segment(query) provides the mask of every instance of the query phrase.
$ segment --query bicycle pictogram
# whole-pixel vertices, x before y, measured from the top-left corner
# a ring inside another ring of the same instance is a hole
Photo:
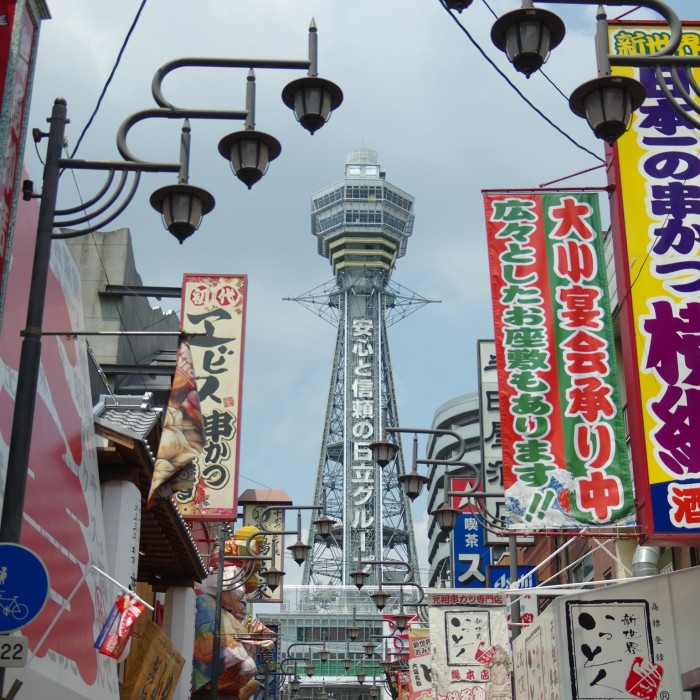
[[[3,591],[0,591],[0,610],[6,618],[11,616],[16,620],[21,621],[28,617],[29,613],[29,609],[28,606],[17,601],[18,595],[10,597],[5,597]]]

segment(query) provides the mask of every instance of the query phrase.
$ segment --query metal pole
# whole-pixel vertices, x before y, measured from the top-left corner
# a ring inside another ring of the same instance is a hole
[[[511,587],[519,580],[518,571],[517,541],[514,535],[508,537],[509,560]],[[510,611],[511,617],[511,634],[513,640],[520,635],[520,601],[519,597],[515,596],[511,593]]]
[[[23,338],[21,350],[3,501],[2,515],[0,521],[0,542],[19,543],[22,524],[35,404],[41,356],[41,332],[50,259],[50,250],[60,171],[59,164],[67,119],[66,100],[59,98],[54,102],[50,124],[36,241],[29,293],[26,327],[22,334]],[[0,669],[0,698],[4,696],[5,667]]]
[[[216,700],[218,696],[218,679],[220,667],[220,640],[222,608],[223,583],[225,559],[225,528],[222,522],[218,540],[219,557],[218,555],[217,590],[215,612],[214,632],[213,636],[212,649],[211,680],[210,678],[211,693],[210,700]]]
[[[2,514],[0,522],[0,542],[19,543],[21,531],[35,405],[41,356],[41,332],[50,259],[50,250],[60,171],[59,164],[67,119],[66,101],[59,97],[54,104],[50,124],[36,241],[30,285],[27,313],[27,322],[23,335],[5,484]]]

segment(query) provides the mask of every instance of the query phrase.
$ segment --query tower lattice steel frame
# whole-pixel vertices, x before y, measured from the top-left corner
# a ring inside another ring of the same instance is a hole
[[[352,585],[349,573],[358,568],[358,560],[399,560],[410,563],[418,575],[416,550],[410,504],[396,477],[405,472],[402,451],[392,465],[381,470],[374,467],[368,444],[379,438],[382,408],[387,406],[389,426],[398,425],[397,406],[389,350],[387,328],[430,301],[389,280],[397,259],[405,254],[407,241],[412,232],[414,197],[387,182],[373,150],[363,149],[352,151],[347,157],[345,179],[312,196],[312,233],[317,237],[319,253],[330,260],[335,279],[294,299],[338,328],[320,457],[314,495],[316,504],[325,501],[328,515],[338,520],[332,536],[323,541],[311,523],[309,540],[313,547],[303,572],[303,585]],[[383,581],[401,580],[406,570],[383,571]],[[373,584],[378,579],[377,567],[366,567]]]

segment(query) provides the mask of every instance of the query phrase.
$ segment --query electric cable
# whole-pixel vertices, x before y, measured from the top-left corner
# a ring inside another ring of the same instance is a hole
[[[522,92],[494,62],[486,53],[466,28],[444,3],[444,0],[441,0],[441,5],[481,55],[489,64],[508,84],[525,103],[552,127],[579,149],[590,155],[597,160],[604,164],[605,160],[592,151],[580,144],[547,116],[533,103]]]
[[[99,110],[108,88],[115,74],[130,38],[138,22],[147,0],[142,0],[137,12],[118,53],[116,60],[99,96],[95,107],[91,115],[77,140],[72,153],[69,157],[74,158],[83,139],[94,120]]]

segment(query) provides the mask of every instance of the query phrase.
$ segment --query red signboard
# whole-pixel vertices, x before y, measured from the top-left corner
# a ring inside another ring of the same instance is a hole
[[[118,695],[116,674],[108,659],[99,659],[92,646],[106,611],[105,600],[113,597],[113,590],[103,591],[90,574],[90,563],[106,569],[106,551],[93,422],[86,343],[66,335],[66,331],[82,329],[82,307],[79,276],[67,246],[60,241],[53,244],[46,296],[45,331],[63,331],[64,335],[46,335],[42,338],[41,371],[37,393],[22,530],[21,543],[38,555],[48,568],[51,592],[46,605],[36,619],[22,629],[34,657],[25,675],[23,691],[30,697],[109,697]],[[7,287],[12,303],[8,304],[0,335],[0,465],[7,465],[21,344],[20,330],[24,328],[38,217],[38,203],[19,201]],[[35,694],[31,688],[47,688],[49,683],[52,691]],[[62,604],[66,599],[72,601],[64,610]],[[44,633],[56,621],[47,637]]]
[[[597,194],[548,190],[542,191],[485,193],[485,201],[499,386],[504,478],[507,506],[507,528],[515,532],[634,524],[633,489],[622,420],[613,333],[607,291]]]

